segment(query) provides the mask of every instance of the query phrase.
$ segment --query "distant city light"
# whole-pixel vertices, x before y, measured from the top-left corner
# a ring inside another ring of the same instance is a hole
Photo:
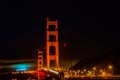
[[[18,64],[12,65],[12,69],[13,68],[17,71],[24,71],[28,70],[31,66],[32,65],[25,63],[27,64],[23,63],[25,64]]]
[[[94,72],[96,69],[96,67],[93,67]]]
[[[108,69],[112,69],[113,68],[111,64],[110,66],[109,64]]]
[[[85,72],[86,72],[86,69],[82,70]]]

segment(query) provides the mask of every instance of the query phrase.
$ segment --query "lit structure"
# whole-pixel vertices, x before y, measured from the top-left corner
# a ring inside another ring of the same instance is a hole
[[[111,75],[113,75],[113,67],[114,66],[110,65],[109,64],[108,69]]]
[[[41,80],[41,75],[40,70],[42,70],[43,66],[43,52],[38,49],[38,80]]]
[[[22,64],[17,64],[10,66],[17,71],[26,71],[30,69],[31,65],[27,63],[20,63]]]
[[[50,69],[50,67],[55,68],[53,69],[57,68],[58,70],[59,66],[59,51],[58,36],[58,21],[57,20],[53,21],[50,21],[47,17],[47,22],[46,37],[46,53],[47,65],[47,69]]]
[[[43,67],[43,52],[39,50],[38,51],[38,70],[41,70]]]

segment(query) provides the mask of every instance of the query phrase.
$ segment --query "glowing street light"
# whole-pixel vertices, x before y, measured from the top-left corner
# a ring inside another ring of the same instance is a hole
[[[85,72],[86,72],[86,69],[82,70]]]
[[[108,68],[110,71],[113,76],[113,66],[111,65],[109,65]]]
[[[96,69],[96,67],[93,67],[94,72]]]
[[[108,68],[109,69],[111,70],[113,68],[112,65],[109,65]]]
[[[105,72],[102,72],[102,75],[105,76]]]
[[[96,67],[93,67],[93,73],[95,77],[96,74]]]
[[[102,68],[101,70],[100,68],[100,72],[103,72]]]

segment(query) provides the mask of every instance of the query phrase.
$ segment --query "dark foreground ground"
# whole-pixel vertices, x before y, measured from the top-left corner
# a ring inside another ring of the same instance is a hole
[[[81,77],[77,78],[70,78],[64,80],[120,80],[120,77]]]
[[[62,79],[56,75],[50,75],[49,77],[45,76],[44,76],[39,80],[120,80],[120,76],[114,77],[82,77],[72,78],[68,78]],[[0,80],[38,80],[38,78],[36,74],[13,74],[15,75],[11,74],[3,74],[5,75],[1,74],[0,75]]]

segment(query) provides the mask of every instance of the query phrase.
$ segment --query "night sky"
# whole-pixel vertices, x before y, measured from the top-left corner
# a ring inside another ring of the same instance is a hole
[[[119,25],[120,27],[119,20],[118,22],[119,17],[116,13],[116,15],[112,14],[115,8],[100,6],[104,4],[99,3],[99,4],[94,0],[81,0],[78,2],[73,1],[75,0],[66,0],[62,1],[54,0],[40,0],[38,1],[7,1],[2,11],[2,13],[1,17],[2,23],[0,29],[0,56],[0,60],[7,60],[32,59],[36,59],[37,57],[37,49],[40,49],[45,51],[45,41],[46,17],[49,17],[50,19],[54,19],[58,20],[59,26],[59,32],[60,52],[60,56],[62,60],[65,60],[67,56],[69,59],[76,60],[85,59],[83,58],[91,57],[96,55],[103,54],[107,53],[117,48],[119,48],[120,42],[120,36]],[[64,46],[65,43],[68,46]]]

